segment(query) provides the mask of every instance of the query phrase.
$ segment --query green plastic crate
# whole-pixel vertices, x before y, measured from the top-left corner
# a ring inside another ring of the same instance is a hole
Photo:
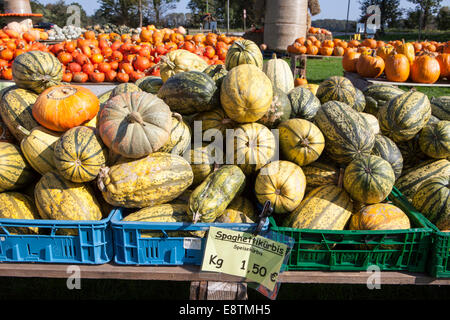
[[[441,278],[450,278],[450,232],[442,232],[430,222],[430,226],[432,226],[434,231],[433,235],[434,239],[429,260],[428,269],[429,274],[434,277]]]
[[[431,247],[433,232],[426,219],[409,204],[406,199],[395,187],[387,199],[403,210],[410,217],[412,229],[396,230],[358,231],[352,230],[325,230],[299,229],[277,226],[274,219],[270,216],[270,230],[294,238],[295,244],[287,265],[287,270],[312,270],[347,271],[364,271],[374,264],[384,271],[395,271],[426,272],[427,262]],[[370,245],[370,249],[361,247],[361,245]],[[311,248],[312,244],[316,247]]]

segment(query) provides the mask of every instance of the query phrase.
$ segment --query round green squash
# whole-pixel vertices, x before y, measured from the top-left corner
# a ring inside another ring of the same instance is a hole
[[[226,76],[228,72],[223,64],[219,64],[215,65],[210,65],[202,72],[206,73],[209,76],[215,81],[218,88],[220,88],[224,77]]]
[[[373,155],[368,156],[353,160],[345,169],[343,183],[344,188],[354,200],[368,204],[378,203],[384,200],[390,193],[395,183],[395,175],[390,163],[380,157]]]
[[[19,147],[13,144],[6,142],[0,142],[0,192],[20,189],[27,186],[35,180],[36,176],[35,172],[32,167],[28,164]]]
[[[275,87],[273,89],[273,97],[272,102],[268,110],[264,116],[257,121],[257,122],[262,124],[269,128],[276,128],[280,123],[289,119],[291,115],[291,103],[289,99],[287,94],[280,89]]]
[[[355,98],[355,102],[353,106],[354,109],[360,112],[362,112],[365,110],[366,106],[366,100],[364,95],[362,91],[359,89],[355,87],[356,94]]]
[[[140,89],[148,93],[155,94],[157,94],[159,90],[163,84],[161,77],[155,76],[147,76],[137,80],[135,83]]]
[[[442,96],[440,97],[432,97],[430,102],[432,110],[432,114],[441,120],[445,120],[450,121],[450,96]]]
[[[200,112],[212,110],[219,106],[219,93],[220,91],[215,82],[210,76],[205,73],[197,71],[188,71],[175,74],[166,81],[160,89],[157,94],[171,109],[174,112],[180,113],[182,115],[189,115]]]
[[[142,91],[136,84],[132,83],[120,83],[122,84],[118,84],[112,91],[110,97],[111,98],[124,93],[138,92]]]
[[[193,121],[193,130],[195,133],[195,126],[199,126],[203,134],[209,130],[210,134],[215,134],[218,130],[225,138],[227,129],[233,129],[239,124],[229,118],[222,108],[216,108],[216,109],[209,111],[199,113],[194,116]]]
[[[292,109],[291,118],[299,118],[307,120],[312,120],[321,106],[320,100],[308,89],[303,87],[297,86],[288,93],[288,97],[291,103]]]
[[[389,138],[378,133],[375,137],[375,142],[374,146],[372,150],[372,154],[379,156],[385,160],[390,163],[391,166],[394,171],[395,177],[397,179],[399,178],[402,172],[403,166],[403,157],[401,152],[397,145]]]
[[[355,88],[349,79],[342,76],[333,76],[320,83],[319,87],[316,94],[322,104],[329,101],[339,101],[345,103],[351,107],[353,107],[355,103],[355,99],[357,94]]]
[[[329,184],[335,185],[339,185],[340,176],[344,174],[342,169],[342,173],[339,167],[333,163],[318,160],[308,165],[301,167],[304,173],[306,178],[306,187],[305,194],[307,194],[314,189],[321,186]]]
[[[28,51],[16,57],[12,65],[12,70],[13,80],[19,88],[27,89],[39,94],[48,88],[60,84],[62,80],[63,72],[63,65],[52,53],[41,51]]]
[[[443,223],[443,219],[450,220],[450,176],[437,176],[424,181],[416,191],[412,199],[412,203],[417,210],[423,214],[429,220],[434,224]]]
[[[439,159],[446,158],[450,156],[450,121],[441,120],[436,124],[426,125],[421,131],[419,137],[419,145],[421,150],[428,156],[432,158]]]
[[[172,153],[178,155],[182,155],[190,145],[191,141],[191,135],[190,128],[184,121],[181,115],[174,113],[172,116],[172,127],[169,139],[167,143],[158,151],[163,152]]]
[[[256,43],[247,39],[236,41],[231,45],[227,52],[225,62],[225,66],[228,71],[232,70],[235,67],[244,64],[251,64],[262,70],[263,65],[263,57],[261,51]]]

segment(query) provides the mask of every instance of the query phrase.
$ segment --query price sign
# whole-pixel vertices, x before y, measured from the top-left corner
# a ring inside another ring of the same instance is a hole
[[[258,283],[270,290],[274,288],[284,259],[287,251],[287,245],[261,236],[249,233],[214,227],[211,227],[209,231],[202,266],[202,271],[210,271],[221,272],[245,278]]]

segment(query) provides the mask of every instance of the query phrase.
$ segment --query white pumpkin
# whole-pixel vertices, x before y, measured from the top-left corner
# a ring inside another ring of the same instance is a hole
[[[277,87],[283,91],[287,94],[290,90],[294,88],[294,80],[292,72],[290,67],[288,63],[281,59],[277,59],[276,54],[273,54],[272,58],[264,62],[263,67],[263,71],[268,77],[272,83],[273,87]]]

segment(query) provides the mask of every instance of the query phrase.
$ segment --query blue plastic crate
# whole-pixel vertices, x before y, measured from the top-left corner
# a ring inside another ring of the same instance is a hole
[[[170,231],[201,231],[208,230],[212,226],[240,231],[254,232],[258,224],[238,223],[184,223],[186,222],[172,223],[140,222],[121,221],[126,212],[124,208],[115,208],[111,220],[111,224],[114,236],[114,262],[118,264],[135,265],[201,265],[207,238],[175,237],[171,237],[166,234]],[[161,237],[144,237],[140,234],[144,231],[159,231],[167,236]],[[262,230],[267,230],[269,225],[268,218]]]
[[[103,264],[112,260],[113,254],[113,249],[112,232],[110,224],[111,212],[108,217],[97,221],[42,220],[0,219],[0,262],[24,262],[47,263],[84,264]],[[39,228],[39,234],[12,234],[9,229],[13,227],[35,227]],[[73,229],[77,231],[75,235],[63,235],[59,232],[64,229]]]

